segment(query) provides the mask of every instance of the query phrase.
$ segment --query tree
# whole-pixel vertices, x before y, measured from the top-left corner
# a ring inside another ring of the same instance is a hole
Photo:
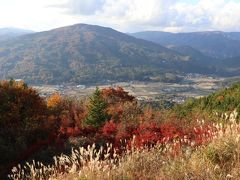
[[[50,108],[55,108],[61,104],[62,100],[62,98],[60,94],[59,93],[55,93],[49,97],[47,101],[47,107]]]
[[[46,103],[44,99],[40,97],[37,91],[33,89],[28,87],[24,82],[17,82],[13,80],[8,81],[0,81],[0,155],[0,163],[4,164],[8,163],[17,158],[21,152],[40,139],[46,138],[47,134],[47,131],[44,126],[44,122],[46,118],[46,114],[47,108]],[[1,166],[0,168],[0,175],[1,173]]]
[[[95,91],[91,97],[90,96],[90,100],[88,108],[88,115],[86,119],[85,120],[85,124],[88,125],[92,126],[96,128],[97,128],[101,127],[104,123],[106,121],[110,118],[108,114],[107,113],[107,104],[103,98],[101,94],[101,92],[98,87],[97,87]]]
[[[43,122],[45,118],[46,106],[44,99],[40,97],[36,90],[30,88],[23,82],[17,82],[13,80],[8,81],[1,81],[0,84],[0,129],[8,131],[13,128],[13,132],[14,134],[18,133],[23,134],[15,129],[26,131],[26,129],[35,129],[39,127]]]

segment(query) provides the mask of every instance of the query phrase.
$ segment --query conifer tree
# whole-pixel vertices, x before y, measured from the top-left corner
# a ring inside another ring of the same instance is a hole
[[[96,128],[97,128],[101,127],[104,123],[105,121],[109,119],[109,116],[106,111],[107,107],[107,104],[103,98],[101,94],[101,92],[98,87],[97,87],[94,93],[93,94],[90,98],[90,102],[88,107],[89,111],[87,118],[85,119],[85,123],[86,125],[90,125]]]

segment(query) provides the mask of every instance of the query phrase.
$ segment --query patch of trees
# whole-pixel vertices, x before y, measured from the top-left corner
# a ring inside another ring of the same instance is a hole
[[[191,113],[199,112],[206,113],[210,115],[216,114],[216,113],[220,115],[223,113],[227,112],[231,112],[235,110],[236,109],[238,113],[238,117],[239,119],[240,109],[240,84],[238,83],[230,87],[231,88],[226,88],[217,92],[214,93],[208,96],[199,98],[200,99],[190,99],[185,103],[182,105],[175,106],[175,111],[179,116],[187,118]]]

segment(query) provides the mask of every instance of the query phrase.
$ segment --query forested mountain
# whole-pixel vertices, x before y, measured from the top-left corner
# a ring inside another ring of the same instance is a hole
[[[14,28],[0,28],[0,42],[3,41],[9,40],[9,39],[23,35],[30,34],[30,33],[34,33],[33,31],[29,30]]]
[[[207,56],[201,52],[195,49],[190,46],[168,46],[168,48],[169,48],[176,51],[177,52],[181,53],[183,55],[189,56],[193,58],[200,64],[204,66],[208,65],[215,66],[216,66],[218,62],[219,64],[219,60],[215,58],[208,56]]]
[[[190,56],[183,55],[175,51],[151,42],[135,38],[126,34],[105,27],[83,24],[76,25],[60,28],[49,31],[31,34],[23,36],[4,42],[0,44],[0,78],[6,78],[10,77],[23,79],[27,82],[34,83],[87,83],[111,80],[143,80],[150,76],[160,75],[166,72],[196,72],[201,73],[212,72],[208,68],[199,66],[198,62]]]
[[[151,31],[147,31],[145,32],[140,32],[131,34],[132,36],[143,39],[151,41],[165,46],[171,45],[178,46],[190,46],[195,49],[201,52],[207,56],[220,59],[233,57],[238,56],[240,56],[240,50],[239,52],[240,44],[240,33],[236,32],[227,32],[215,31],[203,32],[181,33],[173,33],[165,32]]]
[[[233,74],[239,75],[240,69],[240,56],[236,56],[238,57],[227,58],[220,61],[219,66],[225,67],[225,72],[231,72]]]

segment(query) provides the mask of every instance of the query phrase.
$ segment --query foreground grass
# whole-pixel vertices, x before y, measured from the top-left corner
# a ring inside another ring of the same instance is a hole
[[[85,180],[90,179],[122,179],[189,179],[240,179],[240,125],[233,120],[237,115],[236,113],[231,116],[230,123],[224,126],[221,124],[214,124],[216,131],[212,132],[210,136],[205,137],[205,143],[198,145],[188,137],[181,139],[176,138],[174,141],[167,141],[164,143],[160,143],[151,148],[149,147],[136,148],[134,145],[134,138],[130,148],[126,151],[124,155],[119,156],[109,144],[106,148],[97,149],[94,144],[86,149],[82,148],[78,150],[73,150],[71,156],[62,155],[54,158],[55,164],[51,166],[44,166],[43,164],[34,162],[30,164],[27,163],[24,168],[20,166],[13,168],[13,172],[10,176],[11,179],[81,179]],[[201,136],[205,136],[203,133]]]
[[[172,148],[165,149],[166,153],[159,147],[152,148],[151,150],[134,151],[133,153],[126,155],[116,167],[112,168],[105,166],[105,168],[99,169],[92,164],[82,169],[81,171],[58,176],[52,179],[125,179],[171,179],[175,180],[190,179],[240,179],[240,153],[239,134],[230,133],[216,139],[206,146],[200,147],[196,150],[189,148],[176,157],[169,154]]]

